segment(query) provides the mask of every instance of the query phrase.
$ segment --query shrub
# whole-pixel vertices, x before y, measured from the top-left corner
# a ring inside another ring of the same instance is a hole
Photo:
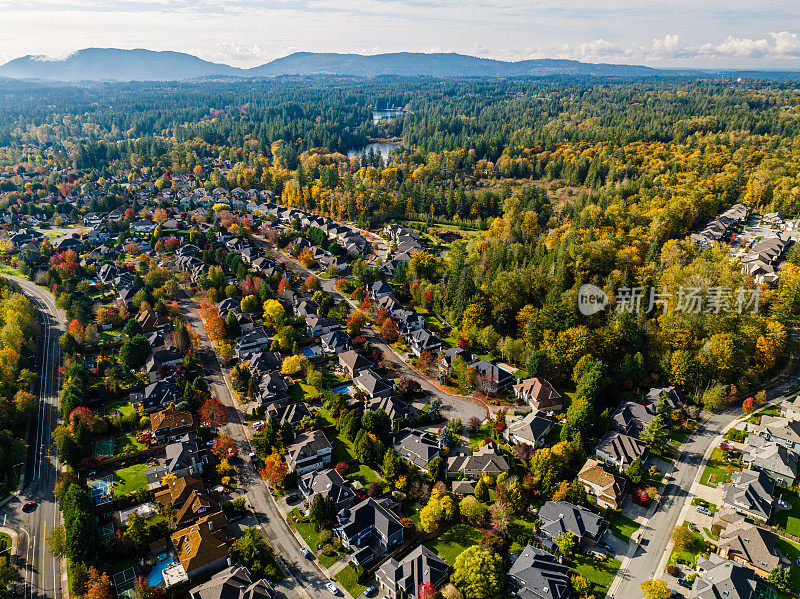
[[[669,575],[674,577],[678,577],[680,572],[677,566],[671,564],[671,565],[667,566],[666,571]]]

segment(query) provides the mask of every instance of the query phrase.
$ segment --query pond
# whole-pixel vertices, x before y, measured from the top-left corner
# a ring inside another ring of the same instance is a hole
[[[361,157],[362,153],[369,154],[371,148],[376,153],[380,153],[384,160],[386,162],[390,152],[403,146],[400,142],[374,142],[362,147],[348,150],[348,158],[352,158],[353,156],[357,156]]]

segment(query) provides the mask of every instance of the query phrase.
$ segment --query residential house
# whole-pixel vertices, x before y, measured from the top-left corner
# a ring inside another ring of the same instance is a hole
[[[360,372],[371,368],[374,366],[374,362],[355,350],[348,350],[338,355],[339,363],[347,372],[354,379]]]
[[[394,392],[394,387],[391,381],[378,375],[371,370],[361,370],[353,379],[354,384],[370,398],[381,397],[388,397]]]
[[[649,456],[649,445],[635,437],[613,431],[609,431],[602,438],[595,448],[595,456],[604,461],[616,465],[620,471],[626,470],[635,459],[639,458],[645,463]]]
[[[509,473],[510,465],[507,459],[496,447],[493,443],[487,443],[473,453],[469,453],[452,455],[447,458],[447,476],[452,477],[462,476],[475,479],[484,474],[488,474],[495,477],[502,473]]]
[[[650,404],[646,405],[629,401],[625,401],[612,413],[612,422],[615,429],[619,432],[632,436],[637,436],[648,424],[654,420],[657,415],[655,404]]]
[[[763,415],[759,425],[747,425],[748,428],[754,428],[757,436],[762,438],[765,442],[771,442],[782,445],[788,449],[795,451],[800,450],[800,421],[796,412],[792,411],[786,415],[777,416]]]
[[[156,504],[160,509],[165,510],[171,507],[174,510],[178,509],[184,505],[194,491],[204,492],[205,488],[202,478],[191,476],[183,476],[171,480],[166,484],[166,488],[156,492],[154,496]]]
[[[520,554],[509,570],[508,575],[508,584],[512,594],[520,599],[568,599],[572,597],[571,576],[570,568],[552,555],[543,550],[528,545]]]
[[[332,450],[332,445],[321,430],[316,430],[300,434],[288,448],[286,459],[290,472],[296,472],[300,475],[323,468],[331,462]]]
[[[376,302],[383,297],[387,297],[393,293],[393,289],[385,281],[377,281],[367,285],[366,294]]]
[[[337,512],[352,505],[356,498],[355,493],[349,480],[344,479],[335,469],[331,468],[309,472],[298,479],[298,488],[307,502],[311,503],[316,495],[320,494],[331,499]]]
[[[268,349],[271,342],[271,337],[267,335],[263,327],[257,327],[237,338],[234,349],[237,356],[242,359],[252,354]]]
[[[547,438],[555,423],[553,419],[540,412],[532,411],[523,417],[522,420],[512,420],[503,432],[503,436],[510,444],[514,445],[522,443],[526,443],[536,448],[542,448],[546,443]]]
[[[766,473],[753,470],[745,470],[732,473],[730,482],[722,485],[722,506],[759,521],[768,521],[772,513],[774,504],[775,482]]]
[[[277,595],[271,583],[265,579],[254,580],[246,567],[235,565],[223,570],[206,582],[194,588],[190,592],[191,599],[276,599]]]
[[[595,497],[598,506],[614,509],[620,509],[625,496],[626,479],[615,472],[603,462],[589,458],[584,465],[578,475],[578,481],[583,485],[586,492]]]
[[[767,441],[756,435],[752,435],[748,437],[742,457],[744,463],[754,470],[765,472],[771,479],[789,486],[793,486],[798,474],[798,454],[783,445]]]
[[[715,553],[711,553],[708,559],[698,558],[697,565],[699,576],[695,581],[694,589],[691,594],[692,599],[753,599],[757,596],[755,592],[757,583],[752,570],[722,557]]]
[[[376,572],[376,581],[382,592],[391,599],[399,599],[403,598],[416,599],[416,595],[421,585],[430,584],[436,589],[447,579],[449,572],[449,566],[446,561],[433,551],[423,545],[420,545],[399,561],[391,557],[383,563]]]
[[[191,430],[194,426],[194,418],[191,412],[179,410],[170,405],[167,409],[154,413],[151,417],[151,428],[156,443],[161,444],[171,441],[175,441]]]
[[[189,525],[205,515],[211,514],[220,511],[220,505],[216,500],[203,490],[192,490],[185,502],[178,508],[173,507],[172,512],[172,516],[174,523],[179,529]]]
[[[278,402],[282,402],[288,400],[288,393],[290,388],[294,383],[288,378],[283,376],[277,371],[268,371],[258,375],[257,384],[256,400],[263,404]]]
[[[129,228],[131,232],[136,233],[150,233],[154,231],[157,227],[157,223],[147,220],[140,220],[132,223]]]
[[[656,404],[663,394],[667,403],[671,410],[675,410],[680,408],[687,403],[687,398],[679,388],[674,386],[667,387],[651,388],[641,399],[641,403],[646,404]]]
[[[207,458],[205,452],[197,438],[191,433],[187,433],[176,442],[166,445],[166,458],[164,462],[156,466],[147,468],[145,472],[148,488],[152,490],[161,486],[163,477],[169,474],[179,477],[190,475],[202,475]]]
[[[222,568],[227,562],[230,540],[232,533],[230,526],[225,515],[221,511],[201,517],[197,522],[172,534],[170,538],[176,550],[178,558],[184,568],[186,574],[190,577]]]
[[[749,568],[761,577],[766,579],[771,571],[781,563],[775,547],[775,534],[750,523],[740,523],[742,524],[730,525],[721,531],[717,548],[717,553],[722,557],[733,561]]]
[[[378,501],[373,498],[369,498],[351,508],[343,510],[338,514],[338,526],[333,530],[341,540],[345,547],[353,551],[351,559],[358,564],[362,565],[370,563],[375,557],[384,554],[393,547],[401,544],[403,540],[404,527],[398,517]]]
[[[464,497],[468,495],[474,495],[477,482],[469,480],[454,480],[451,485],[451,489],[452,493],[458,497]]]
[[[382,409],[389,417],[392,424],[392,431],[398,431],[402,426],[406,422],[414,415],[415,411],[412,407],[400,398],[392,396],[377,396],[366,401],[365,410],[371,410]]]
[[[586,548],[593,548],[599,543],[608,527],[602,517],[582,507],[563,501],[556,502],[548,501],[540,508],[539,515],[541,522],[540,530],[545,544],[551,547],[556,545],[556,540],[565,532],[569,531],[576,537],[581,547]]]
[[[437,356],[442,346],[442,341],[438,336],[424,328],[413,330],[405,335],[406,340],[413,354],[419,357],[426,351]]]
[[[491,392],[497,393],[510,386],[514,383],[514,378],[509,372],[495,364],[484,360],[477,360],[470,365],[478,372],[476,376],[483,377],[485,380],[487,389]]]
[[[142,406],[146,413],[152,413],[166,408],[169,404],[178,402],[182,396],[178,388],[173,379],[166,379],[147,385],[143,391],[131,394],[129,397],[132,404],[136,407]]]
[[[416,429],[407,429],[401,432],[401,437],[393,446],[393,450],[402,457],[407,459],[420,469],[427,471],[429,461],[440,454],[440,448],[438,438],[433,434],[429,432]]]
[[[527,402],[532,406],[534,410],[545,412],[552,415],[563,410],[563,402],[561,396],[546,379],[534,378],[530,378],[513,385],[513,389],[514,393],[517,398]]]
[[[293,402],[274,402],[268,405],[266,409],[266,417],[269,418],[273,413],[281,424],[287,423],[295,428],[299,426],[304,418],[311,418],[312,415],[305,403],[298,401]]]
[[[336,330],[329,333],[321,335],[320,340],[322,348],[326,353],[340,354],[349,349],[350,348],[351,338],[346,332],[340,330]]]
[[[318,337],[336,330],[340,329],[341,325],[338,319],[331,317],[321,317],[313,315],[306,318],[307,333],[309,337]]]

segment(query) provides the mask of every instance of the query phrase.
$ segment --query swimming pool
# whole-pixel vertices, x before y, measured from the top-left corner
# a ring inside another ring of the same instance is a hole
[[[311,358],[315,357],[315,353],[312,347],[305,347],[300,350],[303,355],[307,358]]]
[[[171,566],[174,562],[172,555],[162,554],[158,556],[158,560],[151,571],[148,576],[148,584],[151,586],[160,586],[163,582],[163,571]]]
[[[331,390],[335,395],[344,394],[352,394],[354,388],[350,385],[344,385],[332,388]]]

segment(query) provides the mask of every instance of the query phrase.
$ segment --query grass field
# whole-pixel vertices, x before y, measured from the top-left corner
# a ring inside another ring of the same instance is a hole
[[[800,536],[800,496],[794,491],[788,491],[785,489],[780,489],[782,499],[790,503],[792,507],[788,510],[779,509],[774,512],[773,520],[776,527],[796,536]]]
[[[384,482],[382,478],[371,468],[368,466],[361,464],[357,468],[349,470],[346,475],[346,479],[355,480],[361,483],[363,487],[367,487],[374,482]]]
[[[420,524],[420,510],[424,507],[422,504],[414,502],[412,503],[405,501],[403,505],[402,511],[404,516],[411,519],[418,528]]]
[[[309,522],[296,522],[290,517],[288,520],[297,530],[306,542],[314,555],[318,553],[316,548],[320,538],[319,533],[314,529],[314,525]],[[319,554],[318,558],[321,564],[326,567],[332,566],[337,560],[337,558]],[[301,516],[300,511],[296,508],[292,510],[291,515],[296,516]]]
[[[574,569],[593,584],[592,593],[597,599],[604,599],[621,565],[621,561],[611,558],[607,558],[603,561],[599,561],[591,556],[580,554],[575,557],[575,564]]]
[[[115,496],[123,496],[136,491],[147,488],[146,473],[146,464],[136,464],[116,471],[114,475],[114,492]]]
[[[3,555],[5,551],[11,547],[12,540],[10,536],[4,533],[0,533],[0,555]]]
[[[619,512],[608,512],[605,517],[609,524],[611,533],[618,538],[629,543],[631,537],[639,528],[639,524],[633,520],[623,515]]]
[[[132,404],[126,401],[117,401],[110,403],[107,407],[107,413],[112,414],[118,410],[123,416],[127,416],[134,412],[134,408]]]
[[[694,544],[697,549],[696,551],[681,551],[673,550],[667,565],[672,564],[677,565],[680,559],[684,563],[689,563],[693,569],[695,569],[698,555],[702,552],[705,542],[703,535],[701,533],[692,531],[692,534],[695,540]],[[687,523],[684,522],[683,526],[687,527]]]
[[[120,435],[116,438],[115,445],[115,454],[131,453],[145,449],[147,449],[147,446],[139,441],[135,432],[131,432],[124,435]]]
[[[353,598],[357,597],[364,591],[366,587],[357,582],[357,576],[355,571],[351,565],[348,565],[335,575],[335,578]]]
[[[719,448],[714,448],[701,477],[701,484],[711,487],[716,487],[719,483],[730,482],[731,476],[726,467],[730,464],[723,458],[723,451]],[[738,466],[736,469],[741,470]]]
[[[800,545],[782,537],[776,536],[775,545],[778,550],[785,556],[791,560],[791,564],[790,569],[792,585],[794,589],[800,588],[800,567],[798,567],[797,562],[798,558],[800,558]]]
[[[476,529],[463,524],[455,524],[436,538],[425,545],[439,554],[452,568],[456,559],[461,552],[468,547],[480,543],[482,533]]]

